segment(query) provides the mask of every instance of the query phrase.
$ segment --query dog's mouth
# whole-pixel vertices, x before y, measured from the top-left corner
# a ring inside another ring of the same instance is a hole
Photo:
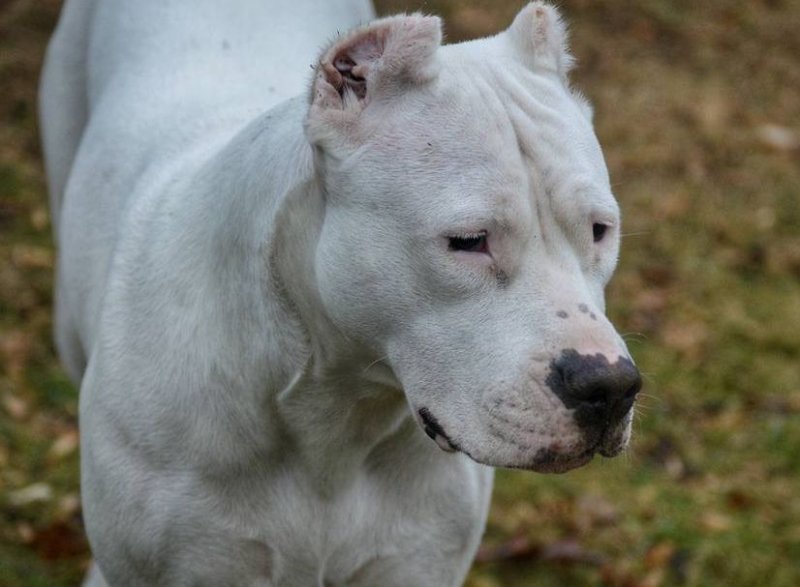
[[[556,443],[549,447],[538,449],[532,458],[524,458],[507,462],[497,462],[490,458],[482,458],[472,453],[450,437],[443,427],[427,408],[422,408],[417,412],[423,431],[444,451],[450,453],[460,452],[479,463],[492,466],[526,470],[542,473],[564,473],[584,466],[591,462],[596,454],[609,458],[613,458],[622,452],[627,444],[627,436],[625,431],[627,426],[627,416],[613,424],[609,424],[605,429],[596,431],[582,443],[584,447],[577,450],[566,451]]]
[[[433,417],[427,408],[421,408],[418,412],[424,432],[433,440],[434,440],[439,447],[446,452],[463,452],[459,446],[450,439],[434,416]]]

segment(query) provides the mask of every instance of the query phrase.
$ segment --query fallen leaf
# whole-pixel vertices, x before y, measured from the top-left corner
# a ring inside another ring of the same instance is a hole
[[[731,529],[733,524],[730,517],[717,512],[706,512],[701,518],[701,523],[704,529],[714,533],[718,533],[727,531]]]
[[[12,248],[11,253],[11,259],[13,264],[19,268],[28,269],[52,269],[54,264],[53,261],[53,252],[49,249],[42,247],[23,245],[17,245]]]
[[[25,400],[10,393],[6,393],[3,397],[2,402],[4,408],[11,417],[16,420],[22,420],[26,418],[29,412],[29,408],[28,404]]]
[[[49,227],[49,214],[47,208],[44,206],[36,206],[30,214],[31,223],[36,230],[42,231]]]
[[[617,508],[603,496],[595,494],[587,494],[580,497],[577,502],[576,507],[575,520],[582,533],[587,533],[595,528],[613,525],[618,520],[619,516]]]
[[[6,372],[11,380],[16,380],[20,378],[23,372],[29,356],[31,347],[31,336],[20,330],[13,330],[5,334],[0,340],[0,354],[2,354],[5,365]]]
[[[606,557],[600,553],[588,550],[575,540],[564,540],[547,545],[542,548],[541,555],[542,560],[548,560],[566,564],[579,563],[595,566],[602,566],[606,561]]]
[[[79,436],[77,430],[72,429],[63,433],[54,441],[49,450],[49,456],[56,459],[61,459],[71,454],[77,449],[79,441]]]
[[[13,506],[19,507],[33,503],[38,502],[50,501],[53,496],[53,492],[51,486],[42,482],[38,482],[21,489],[8,493],[8,502]]]
[[[796,149],[800,146],[800,137],[797,133],[786,127],[774,124],[765,124],[758,127],[756,132],[759,139],[763,144],[775,150],[782,151],[788,151]]]
[[[32,526],[27,522],[19,522],[16,527],[17,533],[21,542],[25,544],[30,544],[34,540],[35,536],[35,532]]]
[[[72,557],[85,554],[87,547],[83,534],[72,524],[61,522],[57,522],[37,532],[32,544],[35,549],[44,559],[49,560]]]
[[[534,543],[525,536],[516,536],[496,546],[481,545],[475,559],[479,563],[485,563],[539,556],[538,555],[541,549],[540,545]]]
[[[699,321],[685,323],[673,322],[667,323],[662,330],[662,339],[665,345],[678,351],[686,357],[698,357],[701,353],[704,345],[707,341],[709,334],[707,325]]]
[[[638,582],[637,587],[659,587],[663,584],[665,577],[665,572],[663,568],[659,568],[652,571],[648,573]]]
[[[664,541],[656,544],[649,549],[645,555],[644,560],[645,566],[649,569],[653,569],[666,567],[668,565],[676,550],[675,546],[672,542]]]
[[[80,511],[81,507],[80,498],[77,494],[72,493],[64,496],[58,501],[58,514],[60,519],[65,520],[71,518]]]
[[[531,559],[554,562],[565,564],[587,564],[593,566],[601,566],[606,562],[606,557],[600,553],[587,550],[576,540],[566,540],[545,544],[536,543],[524,536],[518,536],[491,548],[482,544],[475,559],[479,563],[498,562],[512,560]]]

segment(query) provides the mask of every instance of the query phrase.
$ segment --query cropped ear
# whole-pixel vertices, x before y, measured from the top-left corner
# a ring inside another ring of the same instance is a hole
[[[308,123],[309,129],[313,131],[315,125],[344,124],[352,121],[370,101],[399,94],[407,87],[422,84],[434,78],[438,72],[436,53],[441,44],[442,36],[441,20],[437,17],[412,14],[381,19],[339,38],[323,53],[315,70]]]
[[[507,32],[519,54],[531,68],[551,71],[555,72],[565,80],[568,73],[574,64],[574,60],[569,52],[567,41],[567,30],[559,12],[555,7],[541,2],[532,2],[519,12]]]

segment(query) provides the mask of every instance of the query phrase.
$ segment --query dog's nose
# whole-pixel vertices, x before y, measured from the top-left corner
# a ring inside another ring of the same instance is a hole
[[[567,407],[576,410],[576,419],[580,425],[594,426],[620,419],[630,410],[641,387],[641,375],[630,359],[620,357],[612,364],[604,354],[582,355],[573,349],[562,351],[561,357],[553,363],[551,375],[548,379],[551,388]]]

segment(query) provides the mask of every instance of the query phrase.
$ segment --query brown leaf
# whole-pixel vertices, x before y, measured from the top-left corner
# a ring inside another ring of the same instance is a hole
[[[11,251],[11,259],[13,264],[18,267],[25,269],[53,269],[53,254],[52,250],[42,247],[23,245],[15,245]]]
[[[602,566],[606,559],[602,554],[587,550],[577,541],[572,539],[543,544],[535,543],[525,536],[517,536],[495,547],[481,546],[475,560],[479,563],[487,563],[527,559],[555,562],[563,564],[585,564],[593,566]]]
[[[788,128],[774,124],[765,124],[757,128],[756,132],[759,140],[768,147],[777,151],[790,151],[800,148],[800,135]]]
[[[13,506],[19,507],[33,503],[49,501],[53,498],[53,492],[51,486],[42,482],[37,482],[18,490],[8,493],[8,502]]]
[[[80,497],[76,494],[70,493],[61,498],[58,503],[58,516],[60,520],[67,520],[72,518],[80,511],[81,507]]]
[[[701,523],[704,529],[713,533],[718,533],[725,532],[731,529],[733,523],[730,517],[717,512],[706,512],[701,518]]]
[[[47,208],[42,205],[34,208],[31,213],[30,216],[31,223],[37,231],[43,231],[49,227],[49,214]]]
[[[79,441],[78,431],[74,429],[70,429],[60,435],[53,443],[50,448],[48,453],[50,457],[58,460],[70,455],[77,449]]]
[[[486,563],[517,559],[523,558],[538,557],[541,550],[540,545],[534,543],[525,536],[517,536],[505,542],[493,547],[482,544],[474,560],[479,563]]]
[[[14,330],[6,333],[0,340],[0,354],[4,360],[6,372],[11,380],[16,380],[20,378],[23,372],[29,356],[32,343],[31,336],[20,330]]]
[[[644,560],[645,566],[649,569],[658,569],[666,567],[672,558],[676,550],[675,545],[669,541],[664,541],[656,544],[649,549],[645,555]]]
[[[25,400],[10,393],[5,393],[2,399],[2,403],[5,410],[14,420],[24,420],[27,416],[29,412],[29,408],[28,404]]]
[[[694,321],[685,323],[671,322],[663,327],[662,334],[662,338],[665,345],[678,351],[686,357],[698,357],[702,352],[703,347],[708,339],[709,334],[707,325],[699,321]]]
[[[547,560],[567,564],[579,563],[594,566],[602,566],[606,561],[606,557],[600,553],[588,550],[575,540],[564,540],[547,545],[542,549],[541,556],[542,560]]]
[[[57,522],[37,532],[32,544],[34,548],[43,559],[50,560],[73,557],[85,554],[88,549],[83,533],[73,524],[65,522]]]
[[[615,524],[619,517],[617,509],[614,505],[603,496],[595,494],[586,494],[579,498],[576,505],[576,510],[575,517],[578,528],[584,533],[591,531],[593,528],[609,526]]]
[[[35,531],[31,525],[27,522],[19,522],[16,527],[17,533],[21,542],[24,544],[28,544],[32,543],[35,537]]]

